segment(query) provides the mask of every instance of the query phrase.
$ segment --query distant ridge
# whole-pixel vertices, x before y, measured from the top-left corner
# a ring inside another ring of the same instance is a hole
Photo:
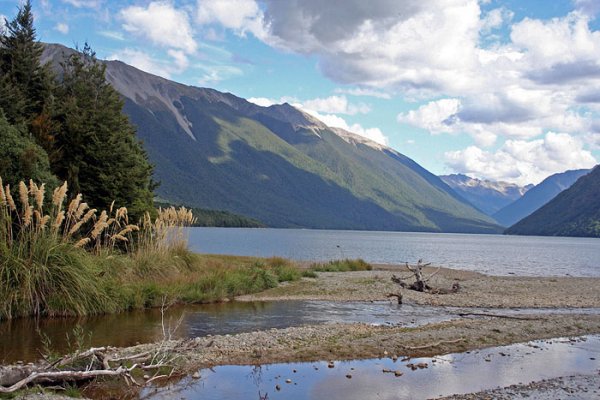
[[[532,214],[506,230],[506,234],[557,236],[579,236],[600,237],[600,166],[596,166],[590,173],[582,176],[569,188],[558,194],[555,198]]]
[[[581,169],[579,170],[572,170],[552,175],[525,193],[523,197],[519,199],[500,210],[491,216],[500,224],[507,227],[512,225],[529,215],[547,203],[564,190],[569,188],[578,179],[591,171],[588,169]]]
[[[157,195],[169,202],[203,208],[225,210],[259,220],[269,226],[339,229],[493,233],[502,231],[492,219],[475,209],[441,180],[401,153],[349,132],[328,126],[288,104],[261,107],[228,93],[184,85],[146,73],[119,61],[107,61],[106,79],[122,94],[125,101],[124,110],[136,126],[155,168],[156,179],[161,182]],[[64,52],[74,51],[58,45],[46,45],[45,59],[57,66]]]
[[[442,180],[474,206],[486,214],[491,215],[523,196],[533,185],[528,185],[524,187],[511,183],[499,181],[482,180],[474,178],[461,174],[454,174],[439,176]]]

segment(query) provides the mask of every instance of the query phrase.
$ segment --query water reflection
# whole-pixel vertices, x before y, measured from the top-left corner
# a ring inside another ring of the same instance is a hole
[[[378,324],[392,324],[413,325],[434,322],[452,318],[448,310],[440,308],[406,305],[400,306],[387,302],[364,303],[360,302],[339,303],[323,301],[285,301],[281,302],[234,302],[214,304],[173,307],[165,313],[165,329],[170,332],[181,321],[178,328],[173,334],[173,338],[186,338],[202,336],[210,334],[229,334],[312,324],[360,322]],[[38,332],[48,337],[53,349],[62,354],[70,351],[67,335],[72,338],[74,328],[80,326],[84,333],[86,346],[115,346],[120,347],[161,340],[163,336],[161,312],[158,308],[147,310],[85,318],[19,319],[0,323],[0,361],[7,362],[20,360],[25,361],[34,361],[40,358],[40,352],[43,348],[42,338]]]
[[[585,342],[572,342],[566,339],[552,342],[542,341],[499,347],[467,353],[458,353],[439,357],[413,359],[406,362],[384,359],[338,362],[333,369],[327,368],[327,362],[309,363],[275,364],[260,368],[247,366],[226,366],[202,370],[200,381],[185,380],[170,390],[164,389],[156,393],[145,392],[141,396],[152,399],[168,399],[177,391],[178,397],[189,399],[258,399],[258,393],[267,394],[269,399],[337,399],[344,400],[377,398],[382,399],[423,399],[458,393],[465,393],[562,376],[596,373],[600,366],[600,336],[589,336]],[[408,362],[415,363],[424,362],[428,364],[428,368],[413,371],[406,366]],[[382,372],[384,368],[403,371],[402,376]],[[292,383],[285,383],[288,378]]]
[[[234,302],[174,307],[167,310],[164,315],[165,330],[173,333],[172,338],[191,338],[209,335],[228,334],[297,326],[330,323],[367,323],[371,324],[413,326],[444,321],[454,318],[466,309],[450,307],[437,307],[407,304],[399,305],[389,302],[282,301],[278,302]],[[62,354],[72,351],[67,336],[74,342],[73,332],[76,327],[81,327],[84,338],[84,346],[111,346],[122,347],[161,340],[163,336],[163,321],[159,308],[126,313],[84,318],[24,319],[13,320],[0,323],[0,362],[33,361],[39,359],[43,346],[41,334],[48,337],[53,350]],[[512,310],[480,309],[485,313],[518,314],[547,313],[573,313],[600,314],[600,309],[526,309]]]

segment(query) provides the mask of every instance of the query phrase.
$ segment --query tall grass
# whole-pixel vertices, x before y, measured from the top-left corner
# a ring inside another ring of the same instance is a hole
[[[146,215],[138,224],[130,221],[125,207],[102,210],[91,209],[80,194],[67,202],[68,190],[66,183],[49,194],[43,185],[20,183],[16,192],[9,185],[4,186],[0,177],[0,320],[26,316],[69,316],[117,312],[134,308],[160,306],[167,296],[171,302],[211,302],[259,291],[276,286],[279,282],[300,279],[300,272],[285,259],[275,258],[265,260],[237,257],[196,255],[187,250],[186,228],[195,222],[192,212],[184,207],[159,209],[155,218]]]
[[[339,260],[333,260],[326,263],[316,263],[311,265],[310,270],[320,272],[340,272],[359,271],[372,270],[373,266],[362,259],[341,259]]]
[[[181,249],[186,247],[179,230],[184,226],[193,222],[193,216],[185,208],[159,210],[157,219],[151,220],[148,215],[141,226],[130,223],[125,207],[98,212],[83,201],[80,193],[67,203],[68,188],[66,183],[54,190],[48,200],[44,184],[38,185],[32,181],[27,184],[20,182],[16,192],[8,185],[4,186],[0,177],[0,319],[29,315],[81,315],[115,311],[121,308],[117,296],[113,296],[108,285],[115,271],[116,258],[146,257],[155,259],[163,257],[174,248]],[[129,262],[130,268],[136,266]]]

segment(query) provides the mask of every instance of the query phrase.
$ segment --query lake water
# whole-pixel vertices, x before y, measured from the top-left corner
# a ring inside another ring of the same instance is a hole
[[[228,254],[266,257],[279,256],[297,260],[321,261],[343,258],[362,258],[371,263],[393,264],[414,263],[419,259],[443,267],[472,270],[495,275],[582,276],[600,276],[600,239],[594,238],[547,237],[492,235],[420,233],[291,229],[196,228],[190,228],[189,233],[189,246],[192,251],[214,254]]]

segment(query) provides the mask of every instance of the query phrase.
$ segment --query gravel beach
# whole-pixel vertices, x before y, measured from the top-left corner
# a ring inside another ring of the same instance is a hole
[[[439,306],[507,308],[567,308],[600,307],[600,278],[560,277],[489,276],[475,272],[429,267],[424,269],[425,276],[435,273],[429,284],[435,288],[450,289],[455,282],[461,286],[460,292],[443,295],[436,295],[401,289],[404,300],[412,303]],[[238,301],[269,300],[275,301],[288,300],[374,301],[388,299],[387,294],[399,292],[399,286],[390,281],[393,275],[410,278],[410,274],[401,266],[392,266],[376,265],[374,270],[339,273],[326,272],[318,273],[318,279],[306,278],[253,295],[238,297]]]

